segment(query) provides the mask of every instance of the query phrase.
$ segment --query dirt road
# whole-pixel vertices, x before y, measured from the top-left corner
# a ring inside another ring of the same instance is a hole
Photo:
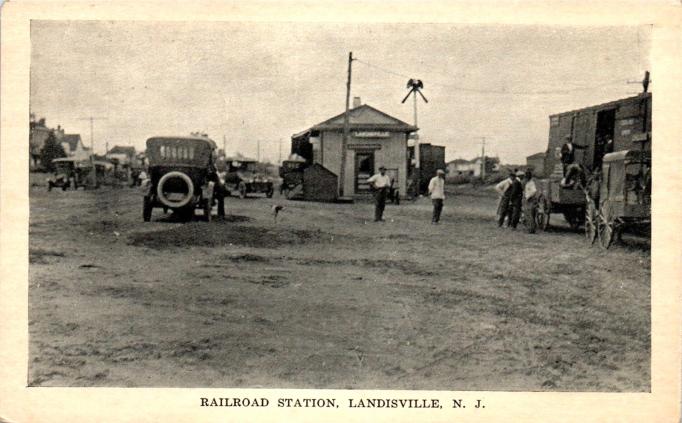
[[[493,221],[495,199],[490,193],[460,190],[446,200],[442,226],[431,226],[429,199],[386,208],[387,223],[371,223],[372,204],[342,205],[296,202],[279,199],[228,199],[226,221],[175,223],[156,209],[151,223],[142,223],[142,194],[132,189],[48,193],[34,186],[30,201],[30,386],[119,386],[369,388],[469,390],[648,391],[650,386],[650,252],[640,244],[615,247],[607,252],[586,246],[582,236],[562,226],[548,233],[534,235],[497,228]],[[286,207],[275,226],[270,209],[273,202]]]

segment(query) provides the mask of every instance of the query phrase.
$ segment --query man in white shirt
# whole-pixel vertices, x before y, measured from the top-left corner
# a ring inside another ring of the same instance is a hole
[[[531,170],[527,169],[524,176],[524,191],[525,213],[524,220],[529,233],[535,233],[536,227],[537,199],[538,190]]]
[[[374,222],[384,222],[383,215],[387,196],[391,183],[391,179],[386,173],[386,168],[383,166],[379,166],[379,173],[372,176],[367,180],[373,190],[375,202],[375,213]]]
[[[444,179],[445,173],[443,169],[438,169],[435,176],[431,179],[428,186],[428,190],[430,194],[432,201],[433,205],[432,224],[437,225],[439,222],[440,218],[443,207],[443,202],[445,197],[444,192]]]
[[[503,180],[495,186],[495,190],[499,195],[496,216],[496,220],[498,220],[502,214],[507,209],[509,200],[508,195],[508,190],[512,184],[515,179],[515,172],[510,171],[508,177]]]

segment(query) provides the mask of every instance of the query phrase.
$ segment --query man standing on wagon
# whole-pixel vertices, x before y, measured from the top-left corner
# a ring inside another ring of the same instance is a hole
[[[372,176],[367,180],[373,191],[375,203],[375,207],[374,222],[384,222],[383,216],[386,200],[391,183],[391,179],[386,173],[386,168],[383,166],[379,166],[379,173]]]
[[[572,143],[572,138],[569,134],[565,138],[566,141],[563,145],[561,149],[561,160],[563,167],[563,176],[566,176],[567,169],[570,164],[574,163],[575,159],[575,149],[581,149],[583,150],[587,148],[587,146]]]

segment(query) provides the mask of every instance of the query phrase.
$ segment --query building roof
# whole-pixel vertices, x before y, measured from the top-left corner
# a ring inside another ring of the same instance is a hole
[[[550,115],[550,118],[564,115],[569,114],[573,114],[579,112],[584,112],[597,110],[604,109],[613,108],[623,103],[638,101],[649,98],[652,94],[649,92],[645,93],[641,93],[635,96],[620,99],[608,102],[595,105],[589,106],[583,108],[571,110]]]
[[[149,146],[150,142],[153,143],[166,140],[177,141],[191,140],[192,141],[202,141],[206,143],[213,149],[217,149],[217,144],[211,139],[207,137],[191,135],[187,136],[182,135],[176,136],[167,136],[156,136],[148,138],[146,142],[147,146]]]
[[[82,142],[80,134],[66,134],[61,138],[60,142],[64,143],[68,143],[70,152],[76,151],[79,143],[82,145]]]
[[[136,152],[136,151],[134,146],[114,146],[114,147],[110,149],[107,153],[108,154],[124,154],[131,157],[135,156]]]
[[[543,158],[546,156],[546,152],[539,152],[532,155],[528,156],[527,155],[527,159],[530,159]]]
[[[418,128],[403,121],[389,115],[367,104],[365,104],[349,110],[349,126],[351,130],[365,129],[366,130],[379,130],[395,132],[413,132],[418,130]],[[344,126],[344,118],[345,112],[335,116],[317,124],[305,130],[293,135],[292,138],[299,138],[308,134],[313,131],[329,131],[342,130]]]
[[[448,165],[452,164],[456,165],[463,164],[467,164],[471,163],[471,161],[464,159],[459,158],[461,159],[456,159],[451,161],[446,164]]]

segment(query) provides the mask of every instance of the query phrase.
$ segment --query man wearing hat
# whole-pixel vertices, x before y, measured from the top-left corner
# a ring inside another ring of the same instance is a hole
[[[430,194],[432,201],[433,205],[432,224],[438,224],[443,207],[444,195],[444,183],[445,171],[442,169],[438,169],[435,176],[431,179],[428,186],[428,190]]]
[[[586,149],[587,146],[575,144],[572,142],[572,138],[569,134],[564,138],[566,140],[561,149],[561,160],[563,167],[563,175],[566,176],[567,167],[575,161],[575,149]]]
[[[509,172],[509,176],[507,180],[503,181],[496,186],[496,190],[503,195],[502,196],[499,206],[500,211],[498,221],[498,226],[501,227],[508,216],[508,225],[513,229],[515,229],[520,219],[520,213],[522,204],[523,192],[523,187],[519,179],[518,174],[524,175],[516,169]]]
[[[367,180],[373,191],[375,203],[375,212],[374,221],[377,222],[384,221],[383,216],[388,191],[391,185],[391,179],[386,173],[386,168],[383,166],[379,166],[379,173],[372,176]]]

